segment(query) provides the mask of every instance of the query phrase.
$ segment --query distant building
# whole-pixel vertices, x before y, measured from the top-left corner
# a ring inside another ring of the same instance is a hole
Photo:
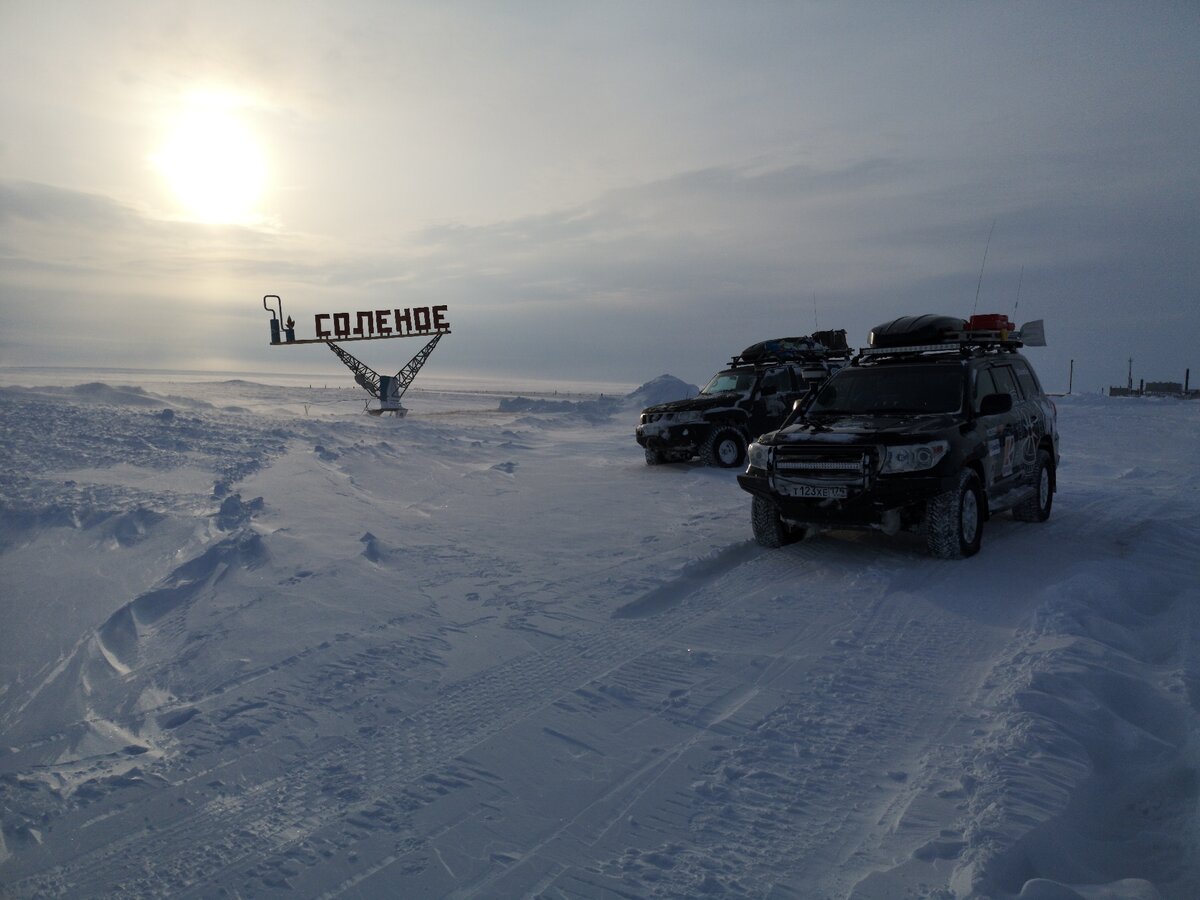
[[[1200,390],[1189,388],[1189,378],[1182,382],[1140,382],[1137,387],[1129,386],[1125,387],[1115,386],[1110,386],[1107,393],[1111,397],[1176,397],[1184,399],[1200,399]]]

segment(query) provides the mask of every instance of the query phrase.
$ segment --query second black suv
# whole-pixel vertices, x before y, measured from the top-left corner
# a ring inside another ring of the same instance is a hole
[[[748,442],[758,435],[779,427],[799,399],[837,370],[847,365],[851,354],[843,330],[817,332],[810,336],[774,339],[753,345],[731,360],[729,367],[717,373],[696,397],[654,405],[643,410],[634,435],[644,449],[647,465],[684,461],[698,455],[705,464],[727,468],[742,465]]]
[[[922,531],[931,554],[945,558],[967,557],[979,551],[984,520],[1007,509],[1019,520],[1042,522],[1050,516],[1059,459],[1056,411],[1019,346],[1044,344],[1041,322],[1029,323],[1016,333],[1005,316],[975,316],[970,320],[930,315],[900,318],[874,329],[870,346],[796,409],[779,430],[759,438],[749,449],[747,470],[737,480],[753,496],[751,519],[757,542],[775,548],[814,527],[878,529],[890,534],[906,529]]]

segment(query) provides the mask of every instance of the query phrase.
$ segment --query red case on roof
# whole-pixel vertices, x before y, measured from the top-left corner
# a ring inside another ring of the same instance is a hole
[[[980,314],[971,316],[968,321],[966,331],[1001,331],[1010,332],[1014,330],[1014,324],[1008,320],[1006,314]]]

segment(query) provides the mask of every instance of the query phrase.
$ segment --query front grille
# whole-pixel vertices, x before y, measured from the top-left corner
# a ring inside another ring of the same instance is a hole
[[[811,474],[815,476],[828,478],[832,475],[841,474],[857,477],[865,476],[874,469],[875,452],[873,448],[855,447],[808,447],[783,445],[777,449],[775,468],[779,475],[795,478]]]
[[[649,424],[657,422],[661,422],[665,424],[678,421],[685,424],[695,421],[698,417],[690,416],[684,413],[667,412],[663,413],[643,413],[641,417],[642,424]]]

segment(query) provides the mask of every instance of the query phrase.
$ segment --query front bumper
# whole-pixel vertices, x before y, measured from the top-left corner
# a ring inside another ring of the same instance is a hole
[[[635,436],[639,445],[648,450],[673,451],[696,451],[708,433],[708,426],[703,423],[697,423],[681,425],[660,425],[656,423],[640,424],[636,427]]]
[[[845,528],[881,528],[910,527],[917,524],[923,516],[925,504],[930,499],[957,486],[956,475],[888,476],[869,475],[853,479],[805,479],[798,482],[824,488],[845,487],[846,497],[813,498],[788,496],[780,492],[772,476],[762,470],[751,469],[738,476],[739,485],[750,494],[764,498],[775,506],[783,519],[793,523]]]

